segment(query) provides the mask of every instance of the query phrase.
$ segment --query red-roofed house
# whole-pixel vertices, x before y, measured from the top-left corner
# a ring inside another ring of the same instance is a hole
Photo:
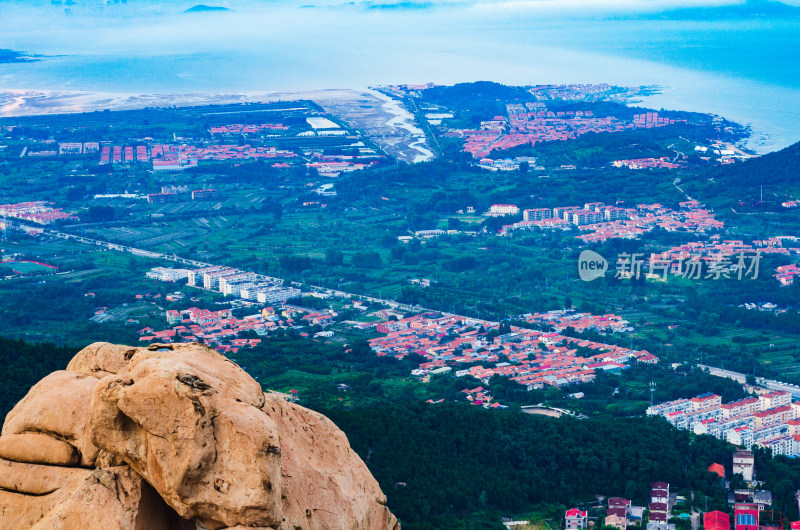
[[[566,526],[566,530],[582,530],[587,527],[588,519],[586,511],[582,511],[576,508],[573,508],[566,511],[565,516]]]
[[[713,463],[708,467],[708,471],[711,472],[718,474],[721,478],[725,479],[725,470],[723,465],[717,463]]]
[[[710,511],[712,512],[705,513],[703,519],[703,524],[704,530],[730,530],[730,518],[729,514],[718,511]]]

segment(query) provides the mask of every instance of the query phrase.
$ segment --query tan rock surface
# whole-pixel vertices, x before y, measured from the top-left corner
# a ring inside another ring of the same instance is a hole
[[[36,384],[29,392],[8,414],[4,422],[0,439],[0,458],[25,462],[70,465],[93,466],[99,449],[92,443],[88,422],[91,397],[98,380],[83,374],[66,371],[58,371],[50,374]],[[26,434],[19,438],[13,443],[9,436]],[[50,458],[43,457],[41,451],[49,451]],[[33,438],[38,438],[42,446],[32,443]],[[71,457],[66,456],[70,451],[67,446],[73,448]],[[38,437],[28,436],[37,433]]]
[[[135,530],[176,528],[181,523],[176,516],[143,479],[126,467],[90,470],[26,464],[0,460],[0,529],[65,530],[101,529],[106,530],[128,529]]]
[[[399,525],[386,507],[384,495],[360,458],[352,451],[344,434],[328,418],[261,391],[260,385],[234,363],[205,345],[153,345],[142,349],[96,342],[77,354],[65,371],[55,372],[40,381],[6,418],[0,438],[0,528],[77,528],[83,530],[168,528],[184,529],[258,528],[277,530],[399,530]]]
[[[87,375],[91,375],[97,378],[101,378],[107,375],[116,374],[125,368],[137,349],[129,346],[112,344],[101,342],[96,342],[86,347],[77,354],[70,362],[67,367],[67,371],[77,372]]]
[[[138,351],[118,378],[112,376],[102,379],[94,392],[90,421],[94,441],[101,448],[120,457],[153,486],[172,508],[185,518],[197,518],[210,527],[229,526],[240,524],[275,525],[281,523],[279,442],[274,424],[258,407],[265,401],[260,386],[239,367],[212,349],[199,345]]]
[[[267,393],[264,410],[276,423],[281,441],[281,469],[283,481],[282,488],[284,497],[283,508],[289,528],[301,527],[305,530],[347,530],[351,529],[390,530],[399,529],[400,525],[385,505],[386,498],[365,464],[351,448],[345,434],[325,416],[285,400],[278,394]],[[336,473],[329,472],[333,468],[337,469]]]

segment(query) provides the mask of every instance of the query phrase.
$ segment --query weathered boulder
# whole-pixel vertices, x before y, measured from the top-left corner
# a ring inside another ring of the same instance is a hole
[[[264,394],[259,384],[234,363],[205,345],[153,345],[142,349],[96,342],[78,353],[65,371],[55,372],[40,381],[6,418],[0,438],[0,528],[143,529],[147,528],[215,530],[225,528],[261,528],[265,530],[399,530],[399,525],[385,505],[385,497],[363,462],[350,448],[345,435],[328,418],[286,401],[277,394]]]
[[[96,378],[70,371],[58,371],[50,374],[36,384],[29,392],[8,414],[4,422],[0,442],[0,458],[24,462],[71,466],[76,465],[88,467],[93,466],[98,453],[97,447],[93,444],[88,422],[92,394],[98,382]]]
[[[125,369],[132,356],[137,352],[137,348],[101,342],[96,342],[79,351],[68,365],[66,370],[94,376],[99,379],[107,375],[116,374]]]
[[[0,529],[62,530],[85,529],[121,530],[191,528],[186,526],[143,479],[127,467],[117,467],[105,469],[90,469],[70,468],[21,463],[0,460]]]
[[[278,525],[282,520],[280,481],[280,443],[274,422],[259,408],[265,401],[259,385],[236,365],[210,348],[200,345],[171,348],[166,347],[136,352],[123,372],[100,380],[93,395],[90,419],[93,440],[98,447],[118,456],[152,485],[172,508],[185,518],[196,518],[210,528],[243,524],[266,526]]]
[[[301,527],[305,530],[348,530],[352,528],[376,530],[392,530],[400,527],[396,519],[385,506],[386,498],[364,463],[350,447],[346,435],[325,416],[287,401],[279,394],[267,393],[263,409],[276,424],[281,442],[281,461],[283,509],[289,528]],[[330,473],[331,468],[336,468],[338,472]]]

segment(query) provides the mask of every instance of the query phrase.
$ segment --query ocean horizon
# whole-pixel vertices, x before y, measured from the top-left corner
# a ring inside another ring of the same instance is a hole
[[[800,116],[800,68],[796,68],[791,53],[800,48],[800,19],[664,20],[591,16],[576,18],[542,14],[539,10],[504,4],[477,4],[429,9],[365,9],[354,6],[302,7],[298,5],[262,4],[250,10],[240,4],[234,11],[183,14],[177,2],[173,13],[63,15],[62,11],[42,9],[32,13],[0,3],[0,47],[43,56],[34,62],[0,64],[0,91],[84,92],[114,94],[229,94],[286,92],[328,89],[363,89],[374,85],[431,82],[439,84],[486,80],[515,85],[562,83],[607,83],[626,86],[657,85],[662,91],[642,99],[641,106],[713,113],[751,128],[752,133],[743,146],[764,154],[800,141],[796,124]]]

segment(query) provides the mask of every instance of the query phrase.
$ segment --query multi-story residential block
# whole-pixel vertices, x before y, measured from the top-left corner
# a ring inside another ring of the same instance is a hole
[[[686,412],[691,409],[691,402],[687,399],[681,399],[673,401],[667,402],[647,408],[646,415],[660,415],[665,416],[668,414],[675,412]]]
[[[771,450],[773,456],[780,455],[787,455],[794,456],[796,453],[796,447],[797,443],[794,436],[787,434],[779,434],[779,435],[769,438],[758,443],[763,447]]]
[[[258,291],[256,296],[259,303],[271,304],[280,302],[284,302],[287,300],[301,296],[302,292],[298,289],[292,288],[281,288],[276,287]]]
[[[767,427],[788,421],[791,419],[791,408],[787,405],[760,411],[754,414],[756,428]]]
[[[761,409],[758,408],[760,402],[758,398],[752,397],[734,402],[721,405],[724,419],[740,416],[750,415]]]
[[[690,400],[692,404],[692,410],[697,411],[704,410],[716,407],[720,407],[721,403],[721,396],[711,393],[704,393]]]
[[[754,455],[749,451],[736,451],[733,456],[733,474],[741,474],[746,481],[752,481],[754,474]]]
[[[581,226],[603,222],[605,218],[603,213],[589,210],[578,210],[571,213],[571,218],[569,219],[574,225]]]
[[[722,419],[722,411],[718,408],[709,408],[705,409],[699,410],[693,412],[691,411],[684,414],[682,418],[685,429],[694,429],[696,424],[702,424],[709,421],[709,420],[718,421]]]
[[[153,204],[172,202],[178,199],[177,195],[166,193],[158,193],[156,194],[148,194],[147,199],[148,203]]]
[[[218,191],[215,189],[203,189],[199,190],[193,190],[191,193],[192,200],[199,200],[212,198],[216,198],[218,195]]]
[[[527,222],[534,221],[540,221],[545,219],[549,219],[553,217],[553,213],[551,209],[547,208],[539,208],[537,209],[527,209],[523,211],[523,221]]]
[[[237,272],[239,270],[228,267],[223,267],[217,271],[203,272],[203,287],[208,290],[215,290],[219,288],[219,280],[223,277]]]
[[[494,204],[490,206],[490,215],[494,216],[517,215],[520,210],[518,206],[509,204]]]
[[[236,270],[229,274],[219,277],[217,281],[219,290],[222,293],[227,296],[238,296],[242,284],[255,280],[257,276],[253,273]]]
[[[563,219],[567,221],[571,221],[571,213],[575,211],[581,210],[582,208],[578,206],[569,206],[565,207],[559,207],[553,208],[553,217]]]
[[[792,419],[786,422],[786,424],[788,429],[787,433],[792,436],[796,435],[800,435],[800,419]]]
[[[591,203],[585,203],[583,207],[584,210],[595,211],[595,212],[599,211],[605,207],[605,204],[601,202],[595,202]]]
[[[758,396],[759,404],[759,410],[762,411],[790,405],[791,401],[791,393],[787,391],[774,391]]]
[[[204,286],[204,278],[206,274],[212,273],[224,270],[228,268],[224,266],[213,266],[189,271],[187,284],[191,286]]]
[[[622,208],[612,207],[605,207],[602,211],[604,215],[605,221],[612,221],[624,219],[628,219],[628,214],[626,210]]]
[[[190,271],[187,269],[176,269],[160,267],[153,268],[145,274],[147,278],[163,281],[175,282],[189,277]]]

